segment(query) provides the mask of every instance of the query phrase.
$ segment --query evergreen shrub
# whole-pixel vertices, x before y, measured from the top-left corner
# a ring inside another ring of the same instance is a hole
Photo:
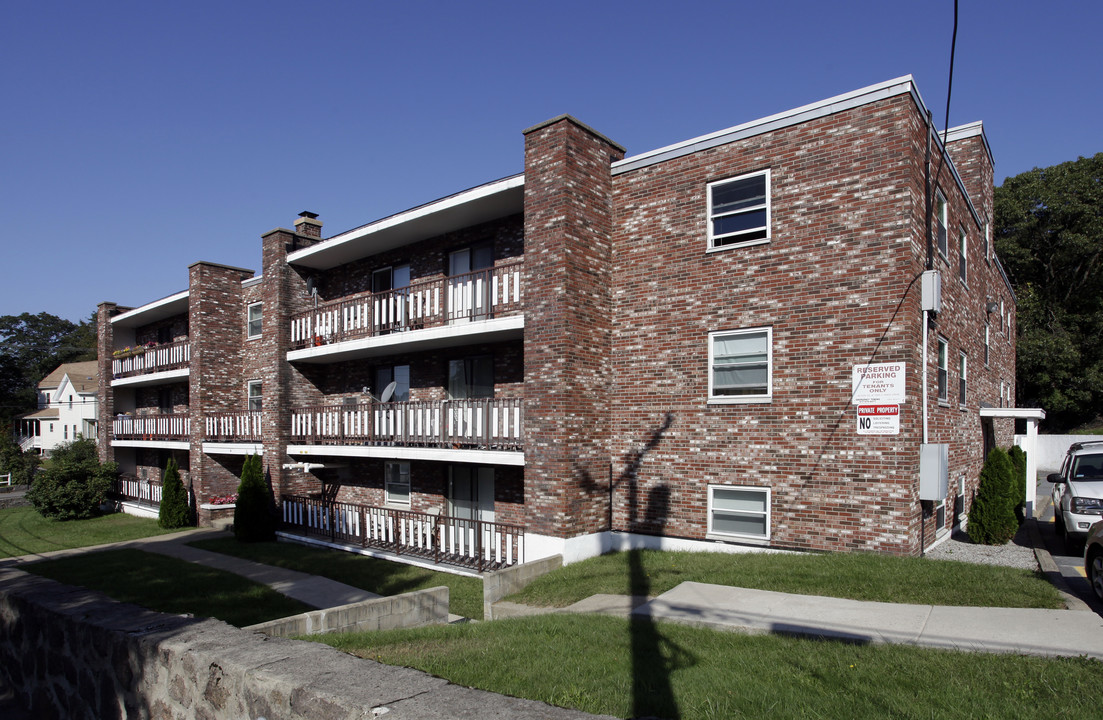
[[[238,489],[234,515],[233,528],[236,538],[242,542],[252,542],[275,540],[276,521],[274,497],[263,475],[260,456],[250,455],[245,460]]]
[[[84,519],[98,515],[118,471],[116,463],[99,463],[94,441],[87,439],[79,439],[55,448],[43,470],[36,475],[26,495],[27,499],[43,517],[59,520]]]
[[[1014,513],[1013,468],[1007,452],[1000,448],[995,448],[990,451],[981,472],[979,487],[968,517],[968,535],[972,541],[979,544],[995,545],[1007,543],[1016,533],[1018,526]]]
[[[158,522],[162,528],[173,529],[185,527],[191,524],[190,512],[187,493],[182,484],[176,459],[171,457],[167,462],[162,481],[162,497],[159,512]]]
[[[1018,446],[1013,446],[1008,449],[1008,454],[1013,467],[1013,506],[1017,521],[1021,524],[1025,517],[1025,509],[1027,482],[1027,456],[1024,450]]]

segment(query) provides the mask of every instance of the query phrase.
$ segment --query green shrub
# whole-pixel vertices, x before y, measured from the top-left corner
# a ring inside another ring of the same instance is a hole
[[[272,493],[263,475],[260,456],[251,455],[246,458],[243,468],[240,485],[238,487],[233,526],[235,537],[242,542],[252,542],[275,540],[276,520],[275,507]]]
[[[174,458],[170,458],[167,462],[162,481],[162,496],[160,505],[158,523],[163,528],[172,529],[185,527],[191,525],[190,511],[188,500],[188,495],[182,484],[177,463]]]
[[[32,453],[24,453],[15,442],[12,436],[10,426],[0,427],[0,475],[11,474],[11,482],[15,485],[29,485],[35,475],[35,471],[38,466],[38,456]]]
[[[39,513],[45,517],[58,520],[84,519],[97,515],[118,472],[117,464],[113,463],[101,464],[98,459],[94,440],[80,439],[56,448],[42,471],[37,474],[26,496]]]
[[[1025,452],[1020,446],[1013,446],[1008,449],[1008,454],[1013,467],[1013,495],[1012,499],[1014,512],[1017,520],[1020,524],[1025,518],[1025,509],[1027,481],[1027,457]]]
[[[1005,544],[1015,535],[1018,525],[1015,517],[1013,501],[1013,469],[1008,453],[1000,448],[994,448],[989,454],[982,469],[978,491],[969,514],[967,528],[970,539],[975,543],[992,545]]]

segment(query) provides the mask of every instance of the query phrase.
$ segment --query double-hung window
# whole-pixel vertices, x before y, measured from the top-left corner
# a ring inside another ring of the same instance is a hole
[[[247,312],[247,338],[252,339],[260,336],[262,331],[262,303],[259,302],[248,305]]]
[[[716,536],[728,536],[736,538],[770,539],[770,489],[759,487],[709,485],[708,490],[708,534]]]
[[[948,400],[948,343],[945,339],[940,337],[938,340],[938,371],[937,375],[938,383],[938,400],[944,402]]]
[[[770,170],[759,172],[708,184],[709,221],[708,234],[708,250],[717,250],[730,247],[768,242],[770,237]]]
[[[943,194],[939,191],[936,197],[936,217],[937,245],[939,254],[945,259],[948,253],[948,240],[947,236],[948,230],[948,207],[947,202]]]
[[[965,229],[961,228],[959,232],[959,277],[963,283],[968,283],[967,237]]]
[[[709,334],[709,375],[708,400],[713,403],[740,403],[769,401],[772,396],[772,328],[760,328],[756,329],[714,332]]]
[[[966,403],[967,369],[967,356],[963,351],[959,356],[959,405],[964,407]]]
[[[247,382],[247,403],[249,412],[260,412],[262,409],[262,381],[258,380],[252,380]]]
[[[409,507],[411,503],[410,468],[410,462],[385,462],[385,504]]]

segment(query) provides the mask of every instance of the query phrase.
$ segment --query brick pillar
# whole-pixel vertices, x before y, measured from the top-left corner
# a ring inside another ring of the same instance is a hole
[[[262,260],[263,344],[259,350],[263,359],[264,404],[263,408],[264,452],[263,464],[278,503],[281,493],[295,494],[316,492],[320,489],[315,479],[300,472],[283,470],[283,464],[295,461],[286,454],[290,431],[290,410],[295,404],[293,398],[301,376],[286,360],[290,344],[290,319],[293,314],[308,309],[312,302],[304,277],[287,264],[287,253],[319,243],[321,223],[304,212],[295,226],[316,234],[304,234],[281,228],[272,231],[262,236]]]
[[[561,538],[607,530],[609,462],[608,435],[609,418],[608,367],[611,345],[611,286],[612,181],[609,164],[623,157],[624,149],[569,116],[563,116],[525,130],[525,286],[526,318],[524,344],[526,414],[525,504],[529,531]]]
[[[197,496],[197,504],[205,503],[210,496],[233,491],[236,487],[235,479],[221,463],[205,455],[202,449],[207,414],[246,411],[247,400],[242,358],[246,322],[241,283],[254,275],[253,271],[212,263],[200,262],[189,266],[189,332],[190,354],[189,395],[190,439],[190,477]],[[206,524],[206,518],[200,517],[200,524]]]
[[[97,307],[97,354],[98,364],[97,443],[98,455],[101,462],[114,462],[113,440],[114,394],[112,383],[113,378],[112,371],[114,343],[113,329],[110,319],[120,311],[115,303],[103,302]]]

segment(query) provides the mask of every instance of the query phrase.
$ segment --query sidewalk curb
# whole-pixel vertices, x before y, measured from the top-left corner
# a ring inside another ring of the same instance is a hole
[[[1094,612],[1090,606],[1073,594],[1070,588],[1045,545],[1038,528],[1036,518],[1028,518],[1026,522],[1036,558],[1041,571],[1061,595],[1067,609],[1073,611],[1081,611]]]

